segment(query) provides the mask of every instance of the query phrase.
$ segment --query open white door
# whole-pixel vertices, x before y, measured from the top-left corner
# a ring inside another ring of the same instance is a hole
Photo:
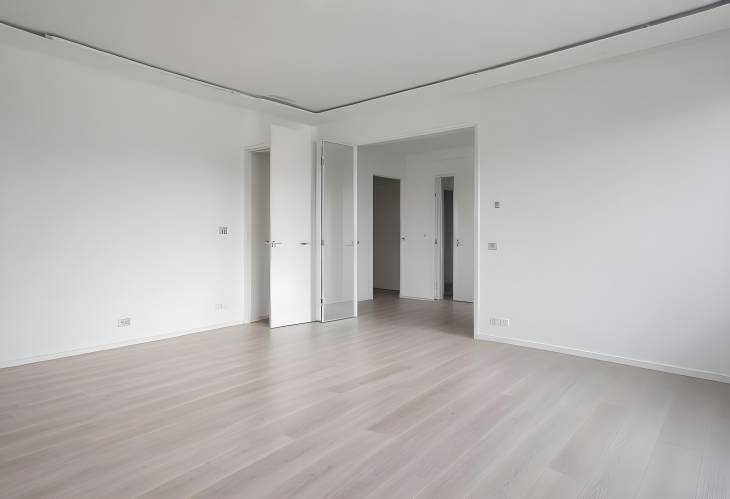
[[[471,178],[463,174],[454,176],[453,208],[454,212],[453,240],[453,299],[457,301],[473,302],[474,278],[474,236],[473,232],[474,222],[474,207],[473,182]]]
[[[270,327],[278,327],[312,321],[312,213],[313,151],[310,133],[306,130],[301,130],[271,125],[270,173],[270,222],[271,244],[270,273]]]
[[[323,322],[347,318],[355,317],[357,312],[356,287],[357,261],[356,216],[356,178],[354,166],[354,152],[352,146],[323,141],[322,146],[320,186],[321,226],[321,317]]]

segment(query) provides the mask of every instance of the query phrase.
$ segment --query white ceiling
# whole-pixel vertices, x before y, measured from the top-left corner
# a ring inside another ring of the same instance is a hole
[[[326,109],[423,84],[523,57],[712,3],[700,0],[526,0],[519,2],[500,0],[171,0],[0,0],[0,20],[28,28],[56,34],[151,64],[253,94],[279,96],[292,99],[297,106],[313,110]]]
[[[439,132],[418,136],[363,145],[359,146],[360,153],[366,154],[371,151],[375,151],[404,156],[412,154],[419,154],[447,149],[474,147],[475,141],[474,128],[461,128],[458,129]]]

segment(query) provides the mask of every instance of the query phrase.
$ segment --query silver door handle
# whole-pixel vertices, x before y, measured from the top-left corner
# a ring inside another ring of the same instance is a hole
[[[282,244],[282,242],[273,241],[272,240],[270,244],[272,248],[276,247]]]
[[[353,241],[348,241],[350,242],[345,242],[344,246],[354,246],[354,245]]]
[[[311,243],[307,242],[300,242],[299,244],[303,246],[309,245]]]

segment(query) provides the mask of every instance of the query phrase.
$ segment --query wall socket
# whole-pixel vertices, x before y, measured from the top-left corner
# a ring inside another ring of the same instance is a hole
[[[219,226],[218,229],[218,234],[221,235],[228,235],[228,227],[226,226]]]
[[[118,319],[117,323],[117,327],[126,327],[131,326],[131,318],[129,317],[126,317]]]
[[[491,242],[487,244],[487,249],[490,250],[496,251],[498,249],[497,244],[496,242]]]
[[[226,308],[224,303],[218,303],[216,304],[215,305],[215,310],[218,311],[224,310]]]
[[[489,325],[495,327],[509,327],[510,325],[510,320],[507,318],[490,318],[489,321]]]

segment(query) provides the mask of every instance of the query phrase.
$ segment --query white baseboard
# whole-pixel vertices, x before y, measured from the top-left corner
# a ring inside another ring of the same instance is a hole
[[[434,298],[422,297],[410,296],[401,294],[400,293],[399,298],[426,301],[435,301],[435,299]]]
[[[706,371],[643,360],[589,351],[585,350],[533,341],[485,334],[481,333],[475,339],[486,341],[490,341],[549,351],[621,364],[675,374],[721,382],[726,383],[730,383],[730,375],[710,371]]]
[[[244,324],[244,321],[234,321],[232,322],[222,323],[203,327],[166,333],[158,335],[132,339],[125,341],[93,346],[89,347],[36,356],[0,361],[0,368],[4,368],[17,366],[61,358],[85,354],[139,344],[208,331],[221,328]]]

